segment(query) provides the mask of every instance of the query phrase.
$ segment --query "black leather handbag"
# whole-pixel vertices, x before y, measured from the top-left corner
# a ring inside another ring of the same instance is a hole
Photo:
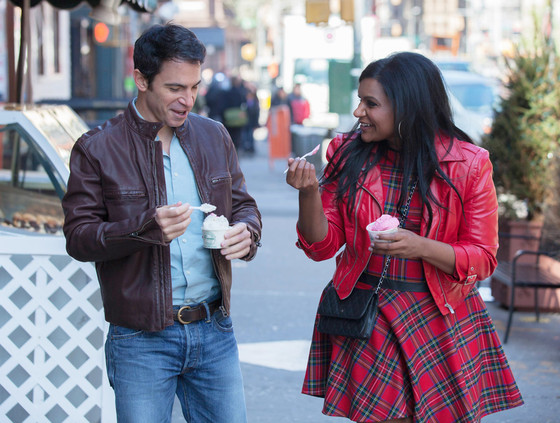
[[[387,256],[382,273],[378,281],[376,288],[366,289],[354,288],[350,296],[343,300],[340,299],[331,280],[325,288],[318,309],[319,318],[317,330],[323,333],[367,340],[371,337],[378,313],[378,292],[382,284],[388,270],[392,256]],[[401,217],[399,226],[404,227],[410,204],[417,182],[416,180],[411,187],[407,202],[401,213]]]
[[[377,315],[377,310],[378,296],[376,290],[372,289],[361,289],[355,288],[347,299],[341,301],[331,280],[325,289],[318,310],[319,315],[318,330],[320,332],[335,335],[341,335],[352,338],[367,339],[371,336]]]

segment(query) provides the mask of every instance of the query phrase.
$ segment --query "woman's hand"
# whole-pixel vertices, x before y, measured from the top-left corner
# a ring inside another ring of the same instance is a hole
[[[319,185],[315,170],[315,166],[304,159],[295,158],[290,158],[288,161],[288,170],[286,178],[287,183],[299,191],[304,194],[309,193],[314,193],[318,191],[318,187]]]
[[[423,237],[411,231],[401,228],[400,227],[396,233],[379,235],[378,239],[390,241],[393,242],[375,242],[375,238],[370,244],[369,251],[379,255],[390,255],[394,257],[408,259],[421,259],[431,264],[440,269],[444,272],[451,275],[455,273],[455,253],[451,245]]]
[[[416,259],[421,258],[422,247],[423,243],[426,238],[420,236],[411,231],[401,228],[399,228],[397,232],[389,234],[383,234],[378,236],[378,239],[391,242],[376,242],[373,240],[370,245],[369,250],[375,254],[382,255],[389,255],[400,258]]]
[[[316,174],[314,164],[308,163],[305,159],[291,158],[288,161],[288,170],[286,178],[287,183],[299,191],[299,215],[297,225],[301,234],[309,244],[322,240],[326,236],[328,229],[328,225],[326,217],[323,211],[319,189],[319,183]]]

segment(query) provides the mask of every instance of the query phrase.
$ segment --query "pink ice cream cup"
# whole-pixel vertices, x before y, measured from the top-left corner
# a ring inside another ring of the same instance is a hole
[[[387,214],[384,214],[374,221],[368,224],[366,228],[369,234],[371,240],[377,243],[382,243],[391,242],[393,241],[379,239],[375,239],[375,236],[382,234],[387,234],[394,233],[398,231],[399,221],[396,217],[391,216]]]

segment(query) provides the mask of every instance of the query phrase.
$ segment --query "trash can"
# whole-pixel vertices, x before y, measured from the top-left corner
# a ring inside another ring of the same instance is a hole
[[[269,164],[272,169],[274,159],[287,159],[290,155],[291,148],[290,125],[290,112],[288,106],[284,105],[275,106],[270,109],[267,125],[268,133],[269,155]]]
[[[292,137],[292,152],[295,157],[300,157],[314,149],[318,145],[320,145],[319,150],[315,155],[307,157],[306,160],[307,160],[314,165],[318,173],[322,171],[323,165],[323,140],[328,137],[329,128],[315,127],[309,127],[301,125],[291,125],[290,129]]]

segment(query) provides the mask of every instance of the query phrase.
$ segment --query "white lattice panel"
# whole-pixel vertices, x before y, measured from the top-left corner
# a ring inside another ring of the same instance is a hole
[[[67,255],[64,248],[64,239],[60,237],[2,237],[0,239],[0,414],[2,421],[17,423],[99,422],[112,420],[111,413],[106,411],[108,391],[103,353],[105,326],[98,282],[93,264],[76,262]]]

